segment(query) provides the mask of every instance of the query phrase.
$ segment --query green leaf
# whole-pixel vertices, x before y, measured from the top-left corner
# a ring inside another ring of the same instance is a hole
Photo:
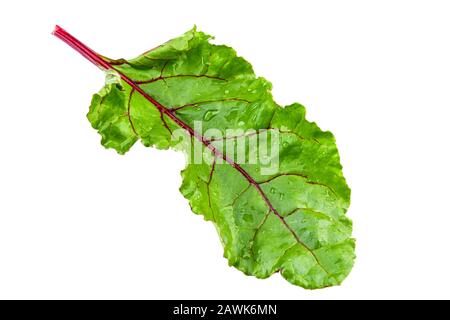
[[[131,60],[114,60],[98,55],[57,28],[56,35],[73,46],[87,58],[108,71],[106,86],[93,97],[88,116],[89,121],[102,137],[101,142],[106,148],[112,148],[122,155],[138,141],[160,149],[177,148],[187,153],[188,164],[182,172],[183,181],[180,190],[189,203],[193,212],[214,223],[224,248],[224,255],[230,264],[248,275],[266,278],[277,272],[293,284],[307,288],[321,288],[340,284],[350,271],[354,261],[354,241],[351,237],[352,223],[345,215],[350,203],[350,191],[343,176],[338,152],[333,134],[322,131],[316,124],[306,120],[304,107],[297,103],[282,108],[273,100],[270,83],[265,79],[255,76],[252,66],[228,46],[210,44],[211,37],[194,28],[178,38],[172,40]],[[183,144],[172,136],[180,130],[189,133]],[[193,151],[197,147],[204,159],[196,164]],[[240,153],[235,150],[241,142],[243,146]],[[267,154],[260,153],[267,146]],[[259,161],[249,161],[256,156]],[[195,127],[201,124],[201,132]]]

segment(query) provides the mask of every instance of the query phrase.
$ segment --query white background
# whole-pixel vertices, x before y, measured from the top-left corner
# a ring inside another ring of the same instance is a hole
[[[448,1],[99,1],[42,1],[4,1],[0,14],[1,49],[0,202],[0,298],[226,298],[247,299],[449,298],[450,276],[449,142],[450,90],[450,5]],[[124,157],[101,147],[98,135],[85,118],[91,97],[103,84],[103,73],[50,33],[56,22],[103,55],[130,58],[188,30],[195,24],[202,30],[216,36],[216,42],[230,45],[253,64],[256,72],[273,82],[275,100],[283,105],[297,101],[307,106],[308,118],[336,135],[345,174],[352,189],[352,206],[347,214],[353,219],[358,255],[354,269],[342,286],[312,291],[293,286],[277,275],[265,280],[248,277],[228,266],[213,225],[192,214],[186,201],[178,191],[184,158],[182,154],[145,148],[138,144]]]

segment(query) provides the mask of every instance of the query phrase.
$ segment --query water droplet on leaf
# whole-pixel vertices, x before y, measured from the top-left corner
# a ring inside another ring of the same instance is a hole
[[[107,84],[111,84],[120,83],[120,76],[117,71],[113,70],[108,70],[106,71],[105,72],[105,83]]]

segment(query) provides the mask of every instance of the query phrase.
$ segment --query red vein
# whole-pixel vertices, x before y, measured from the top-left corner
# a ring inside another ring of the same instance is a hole
[[[314,258],[319,266],[327,273],[328,272],[321,264],[314,251],[304,244],[297,234],[287,223],[281,214],[274,207],[258,183],[238,164],[211,144],[211,142],[180,119],[175,116],[170,110],[152,97],[142,89],[139,85],[106,61],[101,58],[101,56],[75,38],[66,31],[60,27],[56,26],[53,34],[70,46],[94,64],[106,70],[114,70],[119,74],[123,81],[129,85],[142,95],[146,99],[150,102],[161,112],[165,114],[178,125],[202,143],[209,149],[212,151],[216,158],[221,158],[238,171],[258,192],[272,213],[277,217],[293,236],[298,244],[305,248]]]
[[[263,132],[266,132],[270,129],[259,129],[261,130],[256,130],[251,132],[247,132],[240,135],[230,136],[214,138],[211,138],[211,141],[219,141],[235,139],[253,136]]]
[[[262,181],[258,182],[258,184],[263,184],[268,183],[280,177],[287,176],[297,176],[305,179],[309,179],[307,178],[309,177],[303,174],[297,173],[281,173]]]
[[[257,235],[262,227],[265,223],[267,220],[270,213],[270,209],[265,215],[260,223],[256,228],[254,233],[252,237],[250,249],[250,251],[254,253],[253,250],[254,247],[254,243],[256,239]]]
[[[105,60],[109,62],[109,64],[113,65],[117,65],[117,66],[125,64],[130,65],[131,65],[127,60],[120,58],[122,59],[118,59],[112,60],[113,59],[108,59],[105,57],[103,57]]]
[[[170,109],[172,112],[177,111],[184,108],[194,106],[198,106],[201,104],[210,103],[221,102],[234,101],[250,103],[250,101],[245,99],[239,98],[223,98],[225,99],[207,100],[202,101],[186,104],[181,106],[175,107],[173,107]]]
[[[248,132],[240,135],[223,137],[221,138],[214,138],[210,140],[213,141],[218,141],[234,139],[253,136],[264,132],[271,131],[273,130],[283,134],[291,134],[296,136],[301,140],[310,140],[316,143],[317,143],[321,144],[314,138],[306,138],[293,131],[289,130],[282,130],[278,128],[263,128],[265,129],[260,129],[252,132]]]
[[[276,128],[269,128],[270,131],[270,129],[274,130],[278,130],[280,133],[291,134],[296,136],[301,140],[305,140],[306,138],[300,135],[294,131],[288,130],[283,130]],[[315,139],[312,141],[317,142],[317,140]]]
[[[166,60],[163,65],[160,72],[160,77],[163,77],[163,73],[169,61],[170,60]]]
[[[199,78],[203,77],[217,80],[226,81],[228,81],[226,79],[214,76],[211,76],[203,74],[199,75],[191,74],[176,74],[178,75],[164,76],[160,75],[159,77],[147,80],[139,81],[134,81],[135,84],[147,84],[155,82],[161,80],[165,80],[173,78],[188,77],[194,77]]]
[[[329,186],[323,183],[312,181],[307,181],[306,183],[311,185],[315,185],[324,187],[331,191],[335,196],[336,194],[336,192]]]
[[[232,202],[232,204],[231,202],[232,206],[234,206],[239,198],[250,188],[251,184],[249,183],[247,187],[245,188],[236,196],[235,197]]]
[[[110,59],[106,57],[102,56],[101,57],[110,64],[116,66],[120,66],[125,64],[131,66],[133,65],[127,60],[121,58],[119,59]],[[146,58],[153,61],[164,61],[169,62],[167,61],[174,59],[172,58],[168,59],[158,58],[150,58],[146,56],[143,56]]]
[[[127,116],[131,125],[132,130],[136,136],[139,136],[136,131],[131,117],[131,102],[133,95],[135,91],[135,90],[133,87],[130,93],[128,101]]]
[[[208,201],[209,207],[211,211],[213,217],[213,221],[216,222],[215,214],[213,208],[212,208],[210,192],[210,186],[213,176],[215,168],[216,162],[216,158],[214,158],[209,176],[209,178],[206,184],[207,186]]]
[[[149,53],[150,53],[155,50],[161,47],[163,45],[159,45],[149,50],[146,51],[141,55],[147,57],[146,55]],[[151,59],[153,58],[148,58]]]
[[[258,182],[258,184],[263,184],[268,183],[280,177],[287,176],[297,176],[306,179],[308,179],[310,178],[306,175],[298,173],[280,173],[268,179],[261,181]],[[327,188],[329,190],[335,195],[336,195],[336,192],[329,186],[323,183],[318,182],[309,180],[307,180],[305,183],[307,184],[320,186],[323,187]]]
[[[168,59],[167,61],[165,61],[161,69],[159,78],[163,80],[166,86],[167,85],[168,85],[166,80],[167,79],[163,78],[163,73],[169,61]]]
[[[160,112],[160,117],[163,123],[163,125],[170,133],[171,135],[172,133],[172,131],[168,125],[166,121],[162,112]]]
[[[145,54],[155,49],[157,48],[155,48],[141,55],[143,57],[149,60],[154,61],[158,61],[173,60],[177,58],[177,57],[161,58],[149,57]]]
[[[329,215],[322,212],[317,211],[313,209],[306,207],[298,207],[300,208],[296,208],[289,212],[284,215],[285,218],[287,218],[295,213],[299,211],[313,214],[317,216],[324,217],[327,219],[332,221],[338,224],[340,224],[340,222],[334,218],[335,217]]]

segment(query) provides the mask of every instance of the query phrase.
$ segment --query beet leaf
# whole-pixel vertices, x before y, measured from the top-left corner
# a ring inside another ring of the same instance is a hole
[[[350,203],[350,190],[344,178],[334,137],[330,132],[324,132],[315,123],[305,120],[305,107],[296,103],[282,108],[272,98],[271,85],[266,79],[255,76],[252,66],[228,46],[210,44],[211,37],[195,28],[131,60],[107,58],[93,51],[60,27],[56,27],[54,34],[106,72],[106,85],[93,97],[87,117],[99,134],[103,146],[124,155],[137,141],[161,149],[174,148],[186,152],[188,162],[182,173],[181,193],[189,202],[193,212],[214,223],[224,248],[224,255],[230,264],[248,275],[264,278],[278,272],[291,283],[310,289],[339,285],[350,271],[354,261],[354,241],[351,237],[352,223],[345,215]]]

